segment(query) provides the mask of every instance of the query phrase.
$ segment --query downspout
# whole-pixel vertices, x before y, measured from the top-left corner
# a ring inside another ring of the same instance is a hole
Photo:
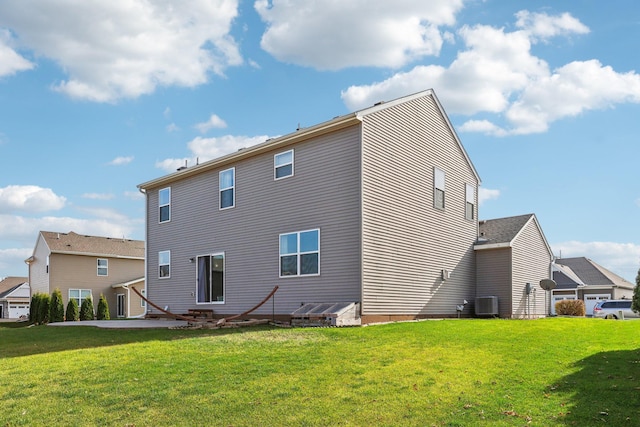
[[[144,291],[145,295],[149,295],[147,287],[147,278],[148,264],[147,266],[148,258],[148,221],[149,217],[148,212],[148,198],[146,190],[138,186],[139,191],[145,196],[145,240],[144,272]],[[139,316],[144,318],[148,312],[149,308],[145,303],[144,315]]]

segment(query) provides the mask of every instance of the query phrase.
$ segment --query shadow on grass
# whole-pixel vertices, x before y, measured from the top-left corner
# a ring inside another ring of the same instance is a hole
[[[137,329],[109,329],[90,326],[54,327],[44,325],[40,326],[32,326],[22,323],[0,323],[0,359],[72,350],[112,346],[149,341],[167,341],[204,336],[237,334],[247,331],[269,330],[274,327],[264,325],[231,329],[177,329],[159,328]]]
[[[560,382],[552,387],[549,393],[562,393],[567,395],[566,412],[559,411],[560,415],[559,420],[568,425],[611,425],[615,426],[638,425],[640,418],[640,349],[633,350],[604,352],[595,354],[579,361],[574,365],[579,369],[574,373],[563,378]]]

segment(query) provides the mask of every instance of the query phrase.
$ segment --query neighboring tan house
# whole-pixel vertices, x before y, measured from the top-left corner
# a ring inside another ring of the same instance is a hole
[[[29,313],[30,299],[30,291],[27,277],[6,277],[0,281],[0,319],[4,318],[13,319],[18,319],[22,317],[28,317]]]
[[[273,300],[259,308],[252,316],[290,318],[292,313],[307,303],[354,304],[363,323],[456,315],[458,306],[476,297],[476,258],[474,247],[478,234],[477,210],[479,177],[433,91],[428,90],[339,117],[173,173],[138,185],[146,195],[147,277],[146,288],[148,300],[177,314],[193,308],[213,309],[216,317],[241,313],[259,303],[277,284],[279,288]],[[462,315],[473,315],[473,302],[464,306]],[[149,307],[149,314],[159,314],[157,310]]]
[[[553,268],[553,278],[558,286],[553,291],[553,311],[555,315],[555,303],[565,299],[578,299],[584,301],[587,316],[591,316],[595,305],[599,300],[622,299],[631,299],[633,295],[633,289],[635,285],[629,282],[598,264],[590,259],[583,257],[556,259]]]
[[[476,255],[476,294],[477,298],[497,297],[498,313],[499,317],[516,318],[532,318],[543,317],[549,313],[549,297],[539,285],[540,281],[551,277],[550,267],[554,256],[535,215],[529,214],[512,217],[480,221],[479,226],[479,238],[474,248]],[[478,307],[476,307],[477,314],[493,315],[493,313],[478,313]]]
[[[129,290],[129,285],[133,283],[144,283],[144,241],[83,235],[72,232],[64,233],[41,231],[38,236],[32,256],[25,261],[29,267],[29,278],[32,294],[39,293],[51,294],[57,287],[61,291],[65,308],[70,298],[75,298],[80,305],[84,298],[91,295],[96,310],[100,294],[104,294],[109,305],[111,318],[144,316],[146,309],[139,297]]]

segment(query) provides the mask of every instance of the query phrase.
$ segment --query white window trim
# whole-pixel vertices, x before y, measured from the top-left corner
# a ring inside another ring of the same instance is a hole
[[[84,299],[82,296],[82,292],[85,291],[89,292],[89,296],[90,296],[92,301],[93,301],[93,297],[92,290],[90,289],[70,288],[68,291],[68,299],[76,299],[75,297],[71,297],[71,295],[70,295],[72,291],[78,291],[79,298],[78,305],[78,309],[80,309],[82,302]]]
[[[433,191],[434,199],[433,204],[436,209],[441,210],[445,210],[446,206],[446,175],[445,171],[437,167],[434,167],[434,187]],[[443,195],[443,206],[438,206],[437,203],[436,190],[442,191]]]
[[[465,184],[465,219],[472,221],[475,220],[476,215],[475,202],[475,187],[470,184]],[[467,203],[472,204],[472,213],[471,218],[467,217]]]
[[[159,251],[158,254],[158,278],[161,279],[169,279],[171,276],[171,252],[170,250],[166,250],[164,251]],[[161,276],[160,273],[160,267],[164,266],[166,265],[170,266],[169,267],[169,274],[166,276]],[[169,262],[167,263],[161,264],[160,261],[161,255],[159,255],[163,253],[168,253]]]
[[[219,172],[219,210],[223,210],[230,209],[235,207],[236,193],[236,180],[235,167],[232,167]],[[231,170],[233,174],[233,185],[228,187],[222,188],[221,184],[222,182],[221,177],[223,173],[230,171]],[[232,195],[233,193],[232,203],[230,206],[222,207],[222,192],[227,190],[233,190]]]
[[[171,187],[165,187],[167,188],[163,188],[158,191],[158,223],[166,223],[171,221]],[[160,204],[160,192],[167,190],[169,195],[169,199],[168,203],[164,204]],[[168,206],[169,213],[169,217],[167,220],[163,221],[161,219],[161,208],[167,206]]]
[[[108,259],[104,258],[98,258],[97,261],[97,276],[102,277],[108,277]],[[100,274],[100,269],[102,268],[106,269],[106,274]],[[105,261],[106,263],[106,265],[101,267],[100,265],[100,261]]]
[[[116,317],[119,318],[125,318],[126,316],[127,309],[126,305],[128,302],[124,293],[120,293],[116,294]],[[119,299],[122,298],[123,300],[123,312],[122,314],[118,312],[120,307],[120,303]]]
[[[274,180],[280,180],[288,178],[294,176],[294,148],[274,155]],[[291,174],[281,177],[277,178],[277,169],[281,167],[291,164]],[[278,164],[277,161],[278,156],[281,156],[288,153],[291,153],[291,161],[287,163]]]
[[[224,251],[222,252],[216,252],[198,255],[195,257],[196,271],[195,301],[197,305],[222,305],[226,304],[226,255]],[[198,281],[197,262],[198,258],[203,257],[211,257],[218,256],[222,254],[222,258],[223,266],[222,264],[223,274],[223,292],[222,290],[223,301],[199,302],[198,299]]]
[[[311,229],[294,232],[280,233],[278,239],[278,263],[279,277],[284,279],[289,278],[294,278],[309,277],[320,276],[321,254],[321,237],[319,227],[314,229]],[[295,254],[297,257],[297,275],[282,275],[281,266],[281,260],[282,256],[289,256],[294,255],[293,253],[282,255],[280,252],[280,244],[281,236],[289,235],[292,234],[297,234],[297,251]],[[300,249],[300,235],[304,232],[318,231],[318,247],[317,251],[310,251],[302,252]],[[313,254],[318,253],[318,272],[311,274],[301,274],[301,255],[308,254]]]

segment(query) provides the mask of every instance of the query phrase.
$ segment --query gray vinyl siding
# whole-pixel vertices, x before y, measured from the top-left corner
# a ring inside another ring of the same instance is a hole
[[[362,177],[362,278],[363,284],[362,315],[456,315],[456,305],[475,296],[475,273],[473,243],[477,235],[477,222],[465,220],[465,183],[476,186],[476,207],[478,180],[459,145],[432,97],[424,96],[368,114],[363,120]],[[445,211],[433,208],[434,167],[444,170],[446,175]],[[441,272],[444,268],[452,273],[449,280],[441,281]]]
[[[476,293],[476,297],[493,296],[498,296],[499,317],[512,317],[512,293],[511,289],[512,277],[512,250],[509,246],[503,248],[497,248],[480,250],[476,251],[476,280],[477,286]]]
[[[545,292],[539,286],[540,280],[550,278],[550,264],[553,259],[535,222],[531,219],[513,242],[513,274],[512,289],[513,312],[512,317],[543,316],[549,311],[545,305],[546,297]],[[531,295],[528,302],[525,292],[525,286],[527,282],[531,283],[535,291]]]
[[[360,302],[360,126],[352,126],[342,130],[249,157],[147,190],[148,215],[147,222],[147,295],[150,301],[175,313],[184,313],[187,309],[196,307],[196,264],[188,260],[197,256],[225,252],[225,303],[201,304],[201,308],[213,308],[215,313],[224,315],[241,313],[257,304],[278,284],[279,288],[273,300],[259,309],[255,314],[290,314],[304,302]],[[320,228],[320,276],[279,278],[279,234],[302,231]],[[235,166],[235,207],[219,211],[218,188],[218,172]],[[274,181],[274,154],[294,148],[294,176]],[[158,224],[158,189],[171,187],[171,222]],[[171,278],[158,279],[158,251],[171,250]]]

